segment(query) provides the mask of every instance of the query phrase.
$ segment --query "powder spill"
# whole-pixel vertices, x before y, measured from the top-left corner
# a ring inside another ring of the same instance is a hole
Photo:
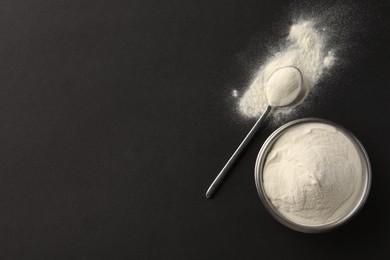
[[[316,29],[314,21],[309,20],[307,21],[301,21],[291,26],[288,37],[285,40],[284,48],[280,52],[276,53],[260,68],[251,84],[242,97],[239,102],[239,109],[242,114],[247,117],[259,117],[269,104],[265,91],[266,85],[271,75],[277,70],[286,66],[293,66],[298,68],[303,74],[303,90],[299,100],[298,100],[288,107],[283,107],[276,110],[277,113],[288,113],[296,106],[303,102],[311,90],[321,77],[325,69],[331,68],[334,64],[335,59],[334,52],[325,50],[326,31]]]
[[[356,201],[360,188],[362,177],[362,165],[359,154],[355,146],[345,134],[333,127],[322,123],[307,123],[295,126],[288,130],[274,143],[266,159],[263,170],[263,179],[265,191],[267,196],[278,211],[288,218],[296,222],[308,225],[316,225],[328,223],[344,215]]]

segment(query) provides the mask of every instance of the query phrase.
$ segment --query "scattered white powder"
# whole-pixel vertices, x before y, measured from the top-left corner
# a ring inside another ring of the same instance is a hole
[[[266,84],[273,73],[280,68],[287,66],[295,66],[303,73],[303,91],[300,99],[293,103],[292,106],[279,108],[275,111],[285,113],[290,112],[292,108],[301,103],[305,99],[309,92],[318,81],[323,73],[325,69],[329,69],[334,63],[335,59],[333,51],[325,51],[326,30],[316,30],[314,21],[301,21],[291,26],[288,37],[285,40],[285,44],[281,51],[271,56],[265,64],[261,66],[250,86],[239,101],[239,110],[244,116],[251,117],[259,117],[269,104],[265,92]]]
[[[327,68],[333,66],[334,62],[335,62],[335,58],[332,51],[330,51],[329,53],[328,51],[328,56],[324,58],[324,66]]]
[[[238,97],[238,91],[234,89],[232,92],[232,96],[234,97]]]
[[[355,202],[360,190],[362,175],[362,164],[357,150],[349,138],[343,133],[331,126],[321,123],[304,123],[293,127],[285,132],[274,144],[266,159],[263,174],[263,181],[266,194],[278,211],[288,218],[296,222],[308,225],[318,225],[328,223],[344,215]]]
[[[276,107],[291,105],[297,98],[301,92],[302,86],[302,77],[300,71],[293,67],[286,67],[275,71],[271,76],[266,85],[266,95],[269,105]]]

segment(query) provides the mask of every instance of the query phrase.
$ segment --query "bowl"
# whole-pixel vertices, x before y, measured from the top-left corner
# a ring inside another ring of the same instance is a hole
[[[256,161],[254,174],[257,191],[261,200],[268,211],[274,218],[282,224],[296,231],[307,233],[319,233],[329,231],[337,228],[348,222],[351,218],[357,214],[364,204],[368,196],[371,184],[371,168],[369,159],[367,153],[359,140],[351,133],[342,127],[332,122],[323,119],[313,118],[305,118],[292,121],[283,125],[273,132],[264,143],[260,150]],[[346,212],[336,219],[326,223],[313,225],[299,223],[287,217],[278,211],[267,196],[263,183],[263,170],[266,159],[269,152],[272,148],[274,143],[288,130],[293,127],[302,124],[306,124],[309,123],[321,123],[332,126],[345,135],[352,143],[355,147],[359,155],[362,166],[362,175],[360,187],[355,200]]]

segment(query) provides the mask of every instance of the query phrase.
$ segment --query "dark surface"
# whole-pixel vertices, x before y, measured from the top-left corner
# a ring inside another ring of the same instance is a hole
[[[388,157],[390,141],[390,102],[388,1],[363,3],[345,16],[336,31],[348,44],[340,53],[339,64],[331,75],[318,85],[318,89],[295,114],[278,123],[269,124],[257,135],[212,201],[205,199],[204,192],[255,121],[241,118],[234,108],[238,101],[231,96],[232,89],[244,90],[274,40],[285,36],[295,8],[283,1],[144,1],[0,1],[0,259],[313,259],[368,259],[374,255],[389,259],[390,233],[390,166]],[[354,133],[366,147],[372,163],[373,173],[372,191],[366,205],[356,218],[343,228],[326,234],[310,235],[292,231],[278,223],[267,213],[256,193],[253,177],[254,162],[262,143],[271,132],[284,122],[302,117],[318,117],[334,121]],[[325,11],[326,3],[318,8]]]

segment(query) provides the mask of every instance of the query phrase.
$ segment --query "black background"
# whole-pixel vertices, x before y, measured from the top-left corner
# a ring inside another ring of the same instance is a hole
[[[338,259],[367,259],[375,255],[385,259],[390,256],[389,183],[390,108],[389,47],[389,4],[385,1],[363,2],[344,18],[336,29],[348,44],[339,53],[338,64],[329,76],[318,84],[317,89],[295,113],[278,122],[270,121],[256,136],[215,197],[210,200],[205,199],[204,192],[255,121],[241,118],[235,107],[238,101],[230,94],[234,88],[241,93],[248,85],[255,69],[273,47],[273,40],[283,38],[291,24],[295,10],[311,3],[296,7],[285,1],[140,1],[21,1],[0,1],[0,259]],[[279,224],[268,214],[258,198],[253,179],[254,162],[261,145],[268,135],[280,125],[294,118],[319,117],[333,121],[352,131],[364,144],[371,159],[373,174],[372,192],[364,208],[352,221],[342,228],[325,234],[311,235],[295,232]],[[319,10],[326,10],[328,3],[320,3]]]

